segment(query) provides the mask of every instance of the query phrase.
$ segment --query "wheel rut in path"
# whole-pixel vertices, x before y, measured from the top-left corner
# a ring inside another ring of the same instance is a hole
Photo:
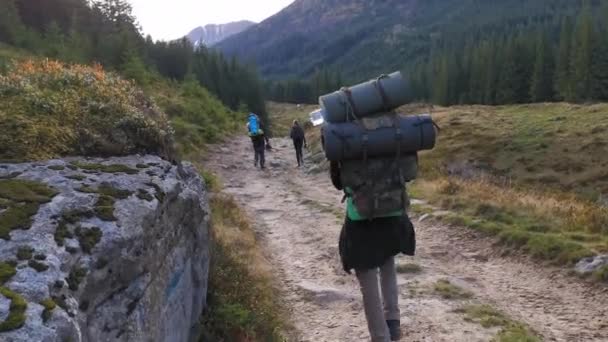
[[[455,310],[470,303],[487,303],[531,327],[546,341],[608,341],[608,292],[564,275],[556,270],[539,266],[523,258],[501,256],[491,239],[478,236],[470,230],[412,218],[417,232],[418,248],[417,257],[398,256],[398,264],[413,263],[422,266],[422,272],[415,274],[399,274],[400,303],[404,341],[437,341],[456,342],[490,341],[498,332],[498,328],[484,328],[475,323],[468,322]],[[343,272],[339,258],[337,244],[343,217],[341,200],[342,194],[333,188],[326,174],[311,175],[296,167],[295,154],[288,140],[278,139],[274,141],[275,149],[267,154],[267,171],[254,168],[251,142],[244,136],[224,145],[212,146],[205,166],[222,178],[225,193],[234,196],[253,220],[256,232],[260,237],[267,257],[277,273],[296,330],[294,340],[315,342],[332,341],[369,341],[358,285],[354,277]],[[444,299],[433,292],[434,283],[444,278],[473,294],[471,300],[456,300]]]

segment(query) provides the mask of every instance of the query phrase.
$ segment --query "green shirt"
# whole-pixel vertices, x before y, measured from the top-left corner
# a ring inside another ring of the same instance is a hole
[[[348,195],[353,192],[347,187],[345,190],[347,197],[346,206],[347,216],[350,220],[355,221],[362,221],[368,219],[360,214],[354,205],[352,196]],[[394,217],[403,216],[405,210],[398,210],[394,212],[389,214],[376,217],[374,218],[389,217]]]

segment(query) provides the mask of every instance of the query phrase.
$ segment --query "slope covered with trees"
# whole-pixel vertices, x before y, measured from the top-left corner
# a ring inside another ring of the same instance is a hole
[[[320,92],[316,80],[318,73],[335,75],[330,84],[335,87],[336,81],[351,84],[399,69],[411,75],[416,98],[443,104],[472,103],[494,104],[564,100],[572,101],[603,100],[606,96],[604,82],[608,72],[606,58],[608,47],[606,23],[608,13],[606,1],[596,0],[512,0],[494,1],[472,0],[403,0],[369,1],[299,0],[281,12],[249,30],[220,43],[217,47],[227,54],[256,62],[265,78],[275,81],[267,85],[268,93],[273,100],[295,102],[315,102]]]
[[[223,57],[221,54],[203,49],[195,50],[189,41],[185,39],[171,42],[153,41],[151,37],[143,37],[129,3],[124,0],[46,0],[42,2],[31,0],[3,0],[0,4],[0,42],[33,54],[72,63],[98,63],[111,70],[116,71],[135,81],[144,88],[160,80],[171,80],[180,83],[191,77],[222,101],[231,110],[250,110],[266,116],[261,84],[254,69]],[[0,65],[7,63],[0,56]]]

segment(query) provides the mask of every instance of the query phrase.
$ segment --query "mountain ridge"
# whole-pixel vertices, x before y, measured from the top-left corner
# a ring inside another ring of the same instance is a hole
[[[242,20],[223,24],[208,24],[204,26],[200,26],[190,31],[185,37],[194,45],[197,46],[202,43],[207,46],[212,46],[231,36],[248,29],[256,24],[254,21]]]

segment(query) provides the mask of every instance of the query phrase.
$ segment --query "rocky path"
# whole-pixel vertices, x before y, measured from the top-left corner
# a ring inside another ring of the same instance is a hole
[[[501,256],[490,240],[476,235],[468,229],[448,226],[432,221],[413,218],[417,230],[418,254],[413,258],[402,256],[397,260],[401,264],[418,264],[423,270],[417,274],[403,273],[399,274],[400,302],[405,341],[460,342],[491,341],[500,328],[484,328],[478,324],[466,321],[457,309],[472,303],[488,304],[533,328],[546,341],[608,341],[608,292],[581,283],[554,270],[541,267],[523,259]],[[278,272],[278,278],[285,290],[286,299],[292,312],[296,341],[366,341],[368,336],[357,284],[354,276],[345,274],[340,265],[337,244],[342,218],[341,194],[333,188],[326,174],[313,175],[295,167],[295,158],[289,141],[276,139],[274,151],[267,156],[268,170],[262,171],[253,167],[250,142],[245,137],[229,145],[212,147],[206,166],[223,178],[226,193],[235,196],[255,221],[255,226],[262,239],[269,259]],[[433,290],[438,280],[447,280],[472,294],[471,299],[445,299]]]

